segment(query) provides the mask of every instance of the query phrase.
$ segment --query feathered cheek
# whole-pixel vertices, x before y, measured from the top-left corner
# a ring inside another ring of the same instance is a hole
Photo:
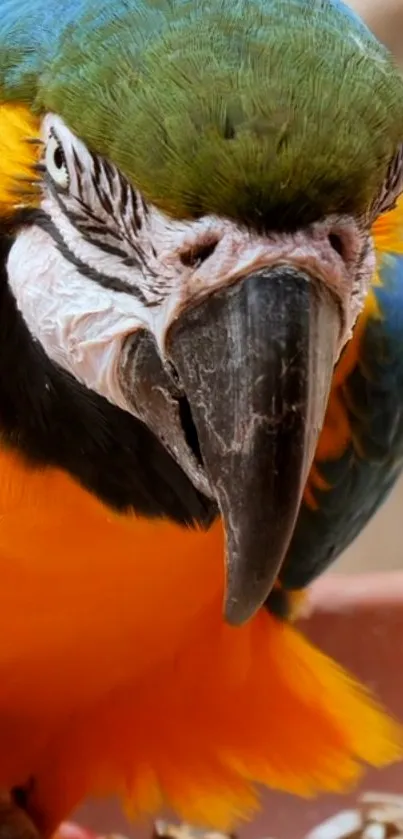
[[[19,233],[9,253],[7,268],[9,284],[25,322],[32,335],[42,346],[48,357],[93,391],[122,407],[126,406],[119,388],[116,367],[120,358],[123,338],[144,325],[141,307],[132,296],[117,293],[88,280],[69,259],[65,257],[47,232],[37,227],[29,227]]]

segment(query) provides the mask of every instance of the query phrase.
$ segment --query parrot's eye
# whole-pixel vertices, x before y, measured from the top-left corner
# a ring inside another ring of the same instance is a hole
[[[70,181],[70,177],[63,149],[61,143],[54,133],[51,133],[46,146],[45,157],[45,164],[48,173],[57,186],[64,190],[68,188]]]

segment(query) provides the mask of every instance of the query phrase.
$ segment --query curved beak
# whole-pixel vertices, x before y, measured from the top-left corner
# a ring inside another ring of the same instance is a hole
[[[184,312],[169,330],[167,351],[181,382],[197,433],[203,467],[222,516],[226,535],[226,563],[227,573],[225,615],[228,622],[238,625],[249,619],[264,602],[272,588],[286,555],[300,507],[302,495],[324,418],[340,334],[340,314],[337,303],[322,284],[292,267],[282,266],[260,271],[213,295],[194,308]]]

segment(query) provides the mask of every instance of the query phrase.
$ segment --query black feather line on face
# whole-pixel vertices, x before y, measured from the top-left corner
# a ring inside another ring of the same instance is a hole
[[[207,527],[217,515],[215,505],[199,494],[169,454],[144,424],[86,388],[50,361],[40,344],[32,338],[19,311],[7,282],[6,261],[13,240],[8,231],[0,230],[0,432],[5,444],[17,450],[33,466],[60,467],[110,507],[122,512],[132,510],[146,517],[166,517],[180,524]]]
[[[140,289],[132,285],[117,277],[113,277],[102,274],[88,265],[76,256],[68,247],[58,229],[47,213],[40,209],[34,208],[28,208],[14,216],[13,223],[19,226],[28,224],[38,226],[50,236],[65,259],[71,263],[79,272],[84,277],[94,282],[103,287],[116,292],[130,295],[137,298],[142,304],[150,306],[146,300]]]

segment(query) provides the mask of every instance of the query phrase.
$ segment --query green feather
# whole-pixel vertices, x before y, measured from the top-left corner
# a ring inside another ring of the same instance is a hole
[[[71,25],[59,41],[57,51],[38,72],[32,89],[32,75],[19,85],[37,109],[57,112],[92,149],[110,158],[142,191],[146,198],[177,218],[212,213],[260,226],[279,227],[301,224],[335,211],[365,214],[381,186],[388,164],[403,139],[403,80],[386,50],[339,5],[325,0],[221,0],[155,0],[120,3],[119,14],[98,14],[95,26],[90,15]]]

